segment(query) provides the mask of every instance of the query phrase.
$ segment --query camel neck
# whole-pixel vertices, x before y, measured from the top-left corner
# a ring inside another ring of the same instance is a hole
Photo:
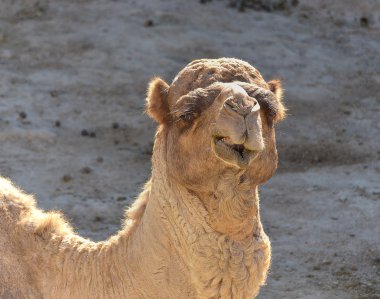
[[[222,181],[212,194],[198,194],[175,181],[168,173],[165,148],[165,142],[157,135],[152,164],[152,176],[149,186],[146,190],[147,199],[145,210],[134,229],[124,236],[123,233],[119,234],[120,240],[111,247],[117,253],[120,247],[121,240],[127,240],[124,249],[124,259],[119,258],[123,254],[116,254],[112,255],[116,263],[125,263],[128,282],[138,293],[135,298],[230,298],[229,292],[233,289],[239,290],[240,294],[235,298],[245,298],[252,297],[258,291],[258,287],[263,279],[259,274],[266,272],[259,269],[268,266],[270,257],[268,241],[265,234],[258,225],[241,225],[249,228],[250,232],[242,238],[238,240],[227,230],[228,226],[222,226],[223,220],[230,221],[230,225],[236,229],[242,223],[241,219],[247,216],[251,217],[247,222],[256,224],[254,220],[258,213],[255,188],[253,196],[247,185],[238,186],[243,189],[231,189],[233,194],[245,191],[243,198],[228,197]],[[234,206],[230,200],[241,200],[250,201],[242,206]],[[236,215],[223,212],[229,208],[242,210]],[[219,210],[214,207],[219,201],[226,201]],[[169,281],[172,287],[168,290],[164,287]],[[252,227],[255,227],[255,234],[252,233]],[[245,215],[242,211],[247,211]]]
[[[261,276],[262,268],[268,268],[270,257],[269,242],[259,223],[256,197],[244,196],[235,200],[245,200],[249,197],[249,203],[241,203],[239,215],[223,214],[222,210],[229,207],[233,209],[237,207],[226,204],[213,218],[210,208],[205,202],[212,200],[205,194],[197,194],[171,180],[163,168],[155,168],[155,162],[162,163],[156,160],[153,164],[152,181],[149,201],[141,225],[147,229],[143,232],[149,236],[149,231],[153,231],[153,236],[156,236],[155,244],[161,244],[160,252],[156,247],[154,253],[161,252],[157,260],[169,262],[164,267],[168,267],[170,280],[174,285],[181,284],[179,288],[185,292],[176,298],[232,298],[231,290],[235,289],[241,293],[235,298],[249,298],[257,294],[259,286],[265,278]],[[227,219],[234,228],[233,232],[228,230],[228,226],[222,225],[222,219],[226,219],[227,215],[232,218]],[[213,200],[224,200],[217,197],[225,195],[225,191],[216,189]],[[247,215],[251,217],[246,223],[240,219]],[[234,235],[235,230],[245,233]],[[161,264],[155,264],[155,270]],[[246,211],[245,215],[240,211]],[[232,199],[223,199],[228,201]]]
[[[158,198],[163,210],[167,209],[170,215],[172,209],[179,209],[179,213],[183,215],[187,220],[189,225],[197,229],[204,230],[210,230],[220,234],[226,235],[237,241],[242,241],[255,235],[259,234],[262,229],[260,220],[259,209],[259,205],[258,186],[250,181],[246,176],[244,171],[231,168],[226,168],[223,173],[214,176],[214,180],[205,179],[210,186],[203,186],[197,190],[199,188],[191,189],[191,186],[184,186],[182,182],[171,175],[167,167],[165,138],[159,135],[165,132],[159,132],[156,137],[156,141],[152,161],[153,166],[152,173],[153,198]]]

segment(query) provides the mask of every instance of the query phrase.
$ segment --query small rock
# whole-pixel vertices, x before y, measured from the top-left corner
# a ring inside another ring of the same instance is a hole
[[[63,182],[67,183],[71,181],[72,181],[72,177],[70,175],[66,174],[62,177]]]
[[[55,127],[61,127],[61,122],[57,120],[56,122],[55,120],[55,125],[54,123]]]
[[[309,187],[305,189],[307,190],[305,191],[310,192],[314,191],[317,189],[314,187]]]
[[[343,202],[347,202],[348,198],[347,195],[341,195],[341,197],[340,195],[338,199],[339,201],[345,203]]]
[[[101,163],[104,161],[103,157],[99,157],[101,156],[97,157],[96,162]]]
[[[58,97],[59,94],[57,90],[53,90],[51,91],[50,92],[50,96],[55,98]]]
[[[153,20],[149,19],[145,21],[144,24],[145,27],[153,27],[154,25],[154,24]]]
[[[94,221],[99,222],[103,221],[103,218],[100,216],[96,216],[94,219]]]
[[[27,118],[27,114],[25,112],[21,112],[20,111],[19,116],[21,119],[26,119]]]
[[[360,19],[360,23],[361,27],[365,27],[365,28],[369,27],[369,21],[367,17],[361,17]]]
[[[127,198],[123,196],[119,196],[119,198],[118,196],[116,200],[119,201],[125,201]]]
[[[114,129],[118,129],[119,127],[119,123],[115,122],[112,124],[112,128]]]
[[[89,134],[89,132],[85,129],[84,128],[81,132],[81,135],[84,136],[88,136]]]
[[[95,138],[96,137],[96,133],[94,132],[90,132],[89,136],[92,138]]]
[[[81,169],[81,173],[85,174],[89,174],[93,171],[92,170],[90,167],[84,167]]]

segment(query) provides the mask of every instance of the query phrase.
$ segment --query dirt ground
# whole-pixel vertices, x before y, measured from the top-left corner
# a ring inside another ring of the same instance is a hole
[[[238,57],[258,67],[266,79],[281,78],[285,87],[289,118],[277,128],[278,147],[280,158],[279,170],[272,180],[261,188],[261,204],[262,218],[273,247],[273,262],[267,284],[261,291],[259,298],[380,298],[380,3],[376,0],[348,1],[299,0],[281,10],[270,9],[259,11],[227,7],[228,1],[215,1],[138,0],[86,0],[22,1],[2,0],[0,7],[0,173],[10,178],[28,192],[35,194],[42,209],[62,209],[81,235],[97,240],[106,238],[119,229],[124,208],[133,200],[150,173],[150,157],[155,126],[143,113],[145,89],[148,79],[158,74],[170,82],[178,71],[194,58]]]

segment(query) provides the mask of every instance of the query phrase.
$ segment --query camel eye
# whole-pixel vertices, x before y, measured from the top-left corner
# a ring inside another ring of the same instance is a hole
[[[183,113],[185,114],[181,114],[179,118],[183,121],[186,122],[188,122],[195,118],[195,115],[192,113]]]

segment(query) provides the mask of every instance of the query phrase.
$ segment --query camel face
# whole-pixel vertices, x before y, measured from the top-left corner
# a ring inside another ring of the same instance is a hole
[[[274,124],[284,117],[284,108],[281,102],[281,87],[279,82],[275,81],[266,83],[258,71],[248,64],[242,61],[234,59],[217,59],[215,60],[200,60],[191,63],[181,71],[170,86],[160,79],[155,79],[151,84],[149,89],[147,110],[149,114],[161,124],[162,137],[166,138],[167,166],[173,176],[189,186],[196,186],[197,189],[208,184],[208,179],[212,180],[228,172],[243,175],[253,183],[262,183],[269,179],[273,174],[277,166],[277,154],[275,142]]]

